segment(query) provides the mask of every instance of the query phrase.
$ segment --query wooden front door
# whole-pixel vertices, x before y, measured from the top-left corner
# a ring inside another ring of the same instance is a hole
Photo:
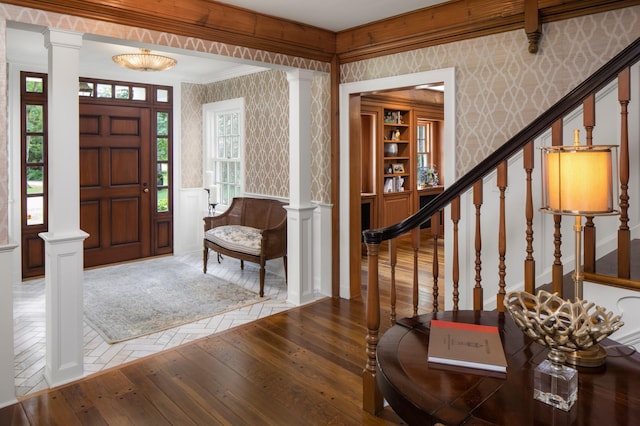
[[[150,144],[151,136],[150,113],[149,108],[80,104],[80,228],[90,235],[84,242],[84,266],[94,266],[151,256],[151,195]]]

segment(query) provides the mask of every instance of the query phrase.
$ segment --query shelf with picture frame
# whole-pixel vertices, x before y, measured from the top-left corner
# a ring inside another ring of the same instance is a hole
[[[411,214],[414,201],[414,179],[415,167],[413,166],[414,150],[413,114],[411,106],[387,104],[382,104],[383,118],[381,125],[381,137],[379,142],[382,146],[383,196],[379,201],[381,226],[389,226],[402,220]]]
[[[419,207],[421,192],[432,192],[424,190],[418,191],[418,169],[416,147],[416,109],[423,107],[412,100],[399,100],[382,94],[363,97],[361,106],[362,129],[362,193],[374,195],[374,199],[367,198],[369,204],[376,206],[376,227],[388,226],[399,222],[415,212]]]

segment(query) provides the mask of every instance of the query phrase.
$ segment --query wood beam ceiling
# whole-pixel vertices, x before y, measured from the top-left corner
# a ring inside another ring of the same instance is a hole
[[[337,33],[336,50],[340,63],[346,63],[431,46],[518,29],[525,29],[525,2],[529,8],[531,14],[530,2],[525,0],[455,0]],[[632,6],[640,4],[640,0],[537,0],[538,20],[545,23]],[[523,49],[528,49],[528,43],[523,40]]]
[[[528,49],[527,38],[541,24],[640,4],[640,0],[506,0],[454,0],[434,6],[336,33],[300,23],[262,14],[211,0],[187,0],[175,1],[153,0],[0,0],[5,3],[143,28],[239,46],[327,62],[337,56],[339,64],[377,57],[390,54],[517,29],[525,29],[528,33],[523,39],[523,49]]]
[[[331,61],[335,52],[335,33],[304,24],[270,16],[209,0],[160,1],[156,0],[0,0],[4,3],[137,27],[261,50],[327,62]]]

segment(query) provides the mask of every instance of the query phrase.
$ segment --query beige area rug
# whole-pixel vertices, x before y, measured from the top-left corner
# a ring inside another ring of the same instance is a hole
[[[206,275],[198,268],[170,257],[161,258],[111,266],[85,271],[84,280],[84,310],[85,320],[110,344],[150,334],[206,318],[245,306],[268,300],[267,297],[260,298],[258,294],[210,275]]]

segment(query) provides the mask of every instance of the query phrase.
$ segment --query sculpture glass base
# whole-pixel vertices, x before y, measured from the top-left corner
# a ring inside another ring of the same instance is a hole
[[[534,371],[534,398],[537,400],[565,411],[569,411],[577,399],[578,379],[577,370],[571,367],[556,364],[547,359],[540,364]]]
[[[550,349],[547,359],[536,368],[534,374],[534,398],[568,412],[577,399],[578,374],[576,369],[564,365],[567,353],[591,348],[623,325],[619,315],[615,316],[601,307],[587,301],[578,299],[574,302],[563,299],[556,294],[540,290],[536,296],[526,292],[511,292],[505,296],[504,305],[519,328],[529,337]]]

